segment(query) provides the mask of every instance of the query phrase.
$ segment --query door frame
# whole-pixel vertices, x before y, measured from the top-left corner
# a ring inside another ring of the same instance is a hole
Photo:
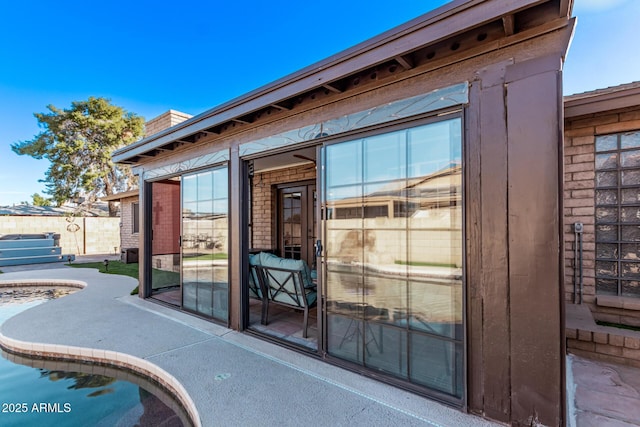
[[[240,244],[240,262],[241,276],[239,297],[240,301],[240,330],[274,342],[284,347],[303,352],[308,355],[323,357],[323,325],[321,304],[324,299],[322,292],[322,280],[320,272],[320,256],[313,245],[312,249],[317,254],[316,268],[318,272],[317,285],[317,302],[315,307],[309,310],[316,310],[318,332],[317,347],[315,351],[251,328],[250,321],[248,275],[250,250],[254,244],[252,235],[255,230],[253,220],[253,198],[254,170],[253,161],[274,154],[272,151],[243,157],[239,157],[241,174],[240,209],[241,238]],[[275,189],[275,202],[272,214],[277,216],[272,224],[272,232],[275,236],[277,250],[280,250],[280,194],[281,189],[300,187],[314,187],[316,192],[316,205],[314,210],[313,197],[307,197],[309,213],[313,212],[316,219],[316,241],[319,237],[322,229],[319,213],[320,209],[319,196],[320,170],[316,169],[315,178],[298,181],[286,182],[272,185],[272,196]],[[289,150],[280,150],[277,152],[295,151],[301,148],[313,146],[318,154],[322,146],[321,141],[294,147]]]
[[[283,216],[282,195],[286,192],[295,192],[298,190],[302,193],[301,198],[301,214],[303,214],[301,220],[301,259],[305,260],[311,269],[313,264],[307,260],[313,258],[313,244],[309,246],[309,231],[314,232],[317,240],[318,235],[318,220],[314,208],[313,191],[317,191],[317,187],[316,180],[305,180],[276,185],[277,195],[276,206],[277,218],[275,230],[276,234],[277,247],[280,255],[284,257],[283,230],[284,221]],[[312,230],[315,216],[316,230]]]
[[[227,267],[227,318],[223,320],[201,312],[184,307],[184,178],[190,176],[208,172],[213,172],[222,168],[226,168],[227,178],[227,217],[229,221],[230,203],[230,181],[229,177],[230,171],[229,161],[216,164],[210,165],[200,168],[185,171],[179,175],[180,179],[180,210],[179,214],[180,226],[180,286],[181,302],[180,309],[189,313],[216,323],[228,326],[231,312],[231,301],[229,297],[231,290],[231,268],[229,263]],[[227,223],[227,260],[230,260],[229,248],[230,222]],[[214,303],[214,293],[215,285],[212,278],[211,288],[212,300],[212,306]],[[198,285],[196,285],[196,296],[198,291]]]
[[[446,113],[438,114],[431,112],[395,122],[379,124],[362,130],[324,139],[316,148],[317,180],[318,197],[317,210],[318,232],[323,246],[317,258],[318,268],[318,309],[322,308],[318,315],[319,340],[318,350],[323,360],[335,365],[349,369],[368,377],[373,377],[379,380],[455,407],[466,408],[468,400],[468,366],[467,295],[467,259],[468,253],[466,244],[467,232],[467,187],[466,183],[467,175],[466,158],[467,154],[466,117],[464,108],[452,107],[445,110]],[[460,341],[462,345],[462,396],[457,398],[443,392],[386,374],[382,374],[363,365],[330,355],[328,351],[327,310],[326,266],[325,261],[326,235],[325,212],[324,205],[326,201],[326,180],[325,147],[360,139],[437,123],[452,118],[459,118],[461,122],[461,205],[462,213],[461,222],[462,274],[461,305],[462,327],[462,336]]]

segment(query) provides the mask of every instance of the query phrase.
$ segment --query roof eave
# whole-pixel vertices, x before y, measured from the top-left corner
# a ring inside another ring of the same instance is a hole
[[[547,2],[549,0],[516,0],[508,2],[500,0],[457,0],[335,55],[211,109],[173,127],[115,151],[112,158],[116,162],[127,162],[150,151],[226,122],[243,116],[266,106],[274,104],[329,83],[342,77],[359,71],[465,31],[533,6]]]
[[[564,104],[564,114],[565,118],[570,118],[614,110],[632,107],[640,105],[640,85],[635,85],[619,90],[613,88],[609,91],[597,91],[565,97]]]

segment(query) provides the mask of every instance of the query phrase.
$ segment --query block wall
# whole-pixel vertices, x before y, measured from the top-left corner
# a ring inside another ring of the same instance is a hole
[[[30,234],[48,232],[60,233],[60,244],[63,254],[73,254],[77,255],[90,254],[110,254],[119,253],[120,245],[120,235],[119,218],[111,217],[75,217],[53,216],[0,216],[0,234]]]

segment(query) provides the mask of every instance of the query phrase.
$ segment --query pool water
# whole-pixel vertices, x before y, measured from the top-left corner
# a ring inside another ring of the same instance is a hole
[[[71,363],[22,357],[2,351],[0,359],[0,426],[44,426],[48,425],[63,426],[141,426],[183,426],[188,423],[188,417],[178,409],[179,414],[173,410],[180,406],[165,392],[149,381],[118,369],[84,363]],[[30,289],[25,287],[20,289],[12,288],[0,288],[0,325],[7,319],[29,308],[68,293],[66,289],[55,290],[43,288]],[[131,379],[158,393],[160,397],[140,385],[123,379]]]

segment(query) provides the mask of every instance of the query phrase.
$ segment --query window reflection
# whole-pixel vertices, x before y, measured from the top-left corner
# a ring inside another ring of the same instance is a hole
[[[225,321],[227,320],[228,280],[227,250],[228,240],[228,167],[221,167],[216,169],[188,175],[184,177],[182,200],[182,264],[183,304],[184,308]]]
[[[325,150],[326,186],[325,254],[328,321],[328,349],[331,354],[458,397],[462,396],[462,250],[462,155],[461,118],[454,118],[414,128],[328,146]]]

